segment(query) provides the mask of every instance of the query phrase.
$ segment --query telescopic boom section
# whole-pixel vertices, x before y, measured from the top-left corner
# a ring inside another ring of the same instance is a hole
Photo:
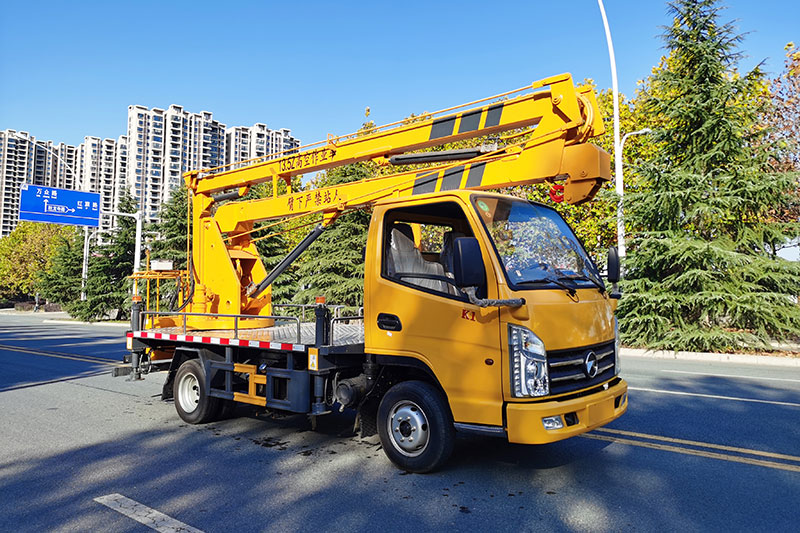
[[[392,128],[382,128],[375,132],[365,135],[334,138],[301,152],[236,169],[205,174],[198,170],[186,174],[187,185],[197,194],[211,195],[236,188],[242,188],[272,180],[288,180],[294,176],[328,169],[366,160],[385,160],[392,156],[466,139],[501,133],[528,127],[536,127],[537,132],[534,137],[546,142],[581,143],[590,137],[602,134],[604,130],[601,116],[591,88],[576,89],[569,73],[534,82],[531,86],[514,92],[530,91],[517,97],[441,116],[441,112]]]
[[[312,213],[321,213],[327,225],[343,211],[370,205],[384,198],[410,196],[462,188],[480,190],[550,181],[563,181],[565,202],[575,204],[591,200],[605,181],[610,180],[610,163],[608,153],[586,141],[604,132],[601,114],[591,88],[576,88],[569,73],[534,82],[522,95],[469,108],[460,106],[411,121],[385,127],[364,135],[328,139],[325,143],[297,153],[240,168],[213,173],[195,171],[185,174],[187,185],[193,192],[194,235],[193,266],[196,284],[191,311],[230,314],[268,315],[271,311],[269,291],[247,295],[267,275],[250,237],[255,221]],[[307,191],[278,193],[278,183],[283,179],[289,186],[291,177],[368,160],[388,163],[390,157],[466,139],[496,134],[509,144],[463,161],[465,151],[453,151],[452,162],[439,166]],[[254,184],[273,182],[272,197],[222,204],[214,211],[213,204],[241,196]],[[254,320],[251,325],[239,323],[239,327],[262,327],[263,321]],[[207,319],[202,325],[221,324],[219,319]]]

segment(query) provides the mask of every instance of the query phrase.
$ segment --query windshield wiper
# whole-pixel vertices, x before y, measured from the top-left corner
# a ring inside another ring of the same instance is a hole
[[[585,280],[591,282],[598,289],[601,294],[605,294],[606,290],[603,284],[592,277],[588,276],[584,274],[578,274],[568,275],[559,273],[558,279],[575,280]]]
[[[520,282],[515,283],[515,285],[542,284],[540,283],[551,283],[567,291],[568,295],[572,297],[576,295],[575,289],[569,286],[562,282],[558,279],[553,277],[546,277],[533,280],[528,280]]]

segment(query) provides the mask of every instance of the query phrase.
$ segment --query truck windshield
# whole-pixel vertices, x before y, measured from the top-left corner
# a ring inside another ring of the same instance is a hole
[[[594,286],[603,292],[604,288],[597,268],[563,218],[554,209],[522,200],[475,195],[472,200],[474,206],[485,226],[504,268],[508,282],[515,288],[555,285],[564,288]]]

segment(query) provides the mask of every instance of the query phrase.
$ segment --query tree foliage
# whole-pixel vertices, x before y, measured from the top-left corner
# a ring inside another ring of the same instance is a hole
[[[55,246],[53,255],[49,266],[41,275],[40,289],[43,295],[48,301],[57,303],[65,307],[79,300],[81,292],[84,239],[83,232],[73,229],[61,237]]]
[[[41,274],[49,268],[55,249],[62,240],[72,234],[74,228],[60,225],[22,221],[17,226],[10,234],[0,240],[0,298],[20,298],[33,297],[42,287]]]
[[[770,89],[771,95],[771,106],[765,114],[764,120],[768,128],[766,140],[777,145],[775,153],[776,158],[775,165],[778,171],[800,171],[800,52],[794,43],[788,43],[785,48],[786,53],[784,70],[776,78],[771,81]]]
[[[633,227],[625,285],[626,293],[618,309],[624,343],[663,348],[711,351],[749,348],[766,349],[772,340],[800,333],[800,311],[792,297],[800,292],[800,267],[775,256],[777,248],[796,233],[796,227],[777,221],[772,214],[783,207],[797,182],[790,174],[771,174],[766,151],[756,141],[763,131],[757,123],[765,101],[753,96],[764,93],[765,77],[758,67],[742,75],[737,70],[739,37],[731,24],[719,23],[719,9],[714,0],[680,0],[670,5],[673,22],[664,35],[669,55],[663,67],[650,78],[644,108],[664,122],[653,134],[660,147],[654,159],[639,166],[646,189],[626,195],[626,211]]]
[[[77,301],[66,305],[67,311],[76,319],[92,321],[108,318],[115,319],[123,319],[128,316],[130,307],[129,290],[132,281],[127,278],[133,273],[135,237],[135,221],[129,217],[120,217],[106,244],[96,245],[90,249],[89,265],[85,301]],[[136,202],[127,194],[120,201],[119,210],[124,213],[133,213],[136,209]]]
[[[264,266],[268,273],[279,264],[302,239],[303,235],[303,229],[291,230],[301,223],[298,219],[277,223],[273,219],[259,225],[264,228],[253,236],[257,239],[256,246]],[[298,285],[298,264],[295,262],[286,269],[271,285],[272,302],[276,304],[291,303],[297,291]],[[272,196],[273,183],[268,182],[254,187],[249,194],[248,199],[267,198]],[[291,183],[292,191],[298,191],[303,189],[299,177],[294,177]],[[286,182],[280,181],[278,185],[278,194],[283,194],[287,192]],[[287,314],[286,309],[278,309],[277,314]]]
[[[161,206],[158,222],[150,224],[147,228],[148,232],[155,233],[155,237],[148,245],[150,249],[151,258],[169,260],[173,261],[173,269],[180,270],[186,268],[187,235],[190,227],[187,218],[187,213],[189,198],[188,190],[184,183],[171,191],[170,199]]]
[[[333,225],[322,234],[302,256],[303,260],[299,265],[298,274],[303,286],[294,300],[298,303],[311,303],[316,296],[325,296],[330,304],[343,305],[353,308],[363,307],[364,248],[371,214],[368,210],[356,210],[342,214]],[[368,165],[357,163],[332,169],[313,186],[318,187],[330,186],[365,179],[372,175]]]

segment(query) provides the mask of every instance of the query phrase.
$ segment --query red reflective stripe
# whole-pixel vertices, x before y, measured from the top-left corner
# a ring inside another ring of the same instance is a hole
[[[126,337],[160,339],[175,341],[181,341],[193,343],[202,343],[228,345],[286,351],[305,352],[307,346],[300,344],[292,344],[263,341],[254,341],[226,338],[198,337],[187,335],[166,334],[143,331],[127,332]]]

